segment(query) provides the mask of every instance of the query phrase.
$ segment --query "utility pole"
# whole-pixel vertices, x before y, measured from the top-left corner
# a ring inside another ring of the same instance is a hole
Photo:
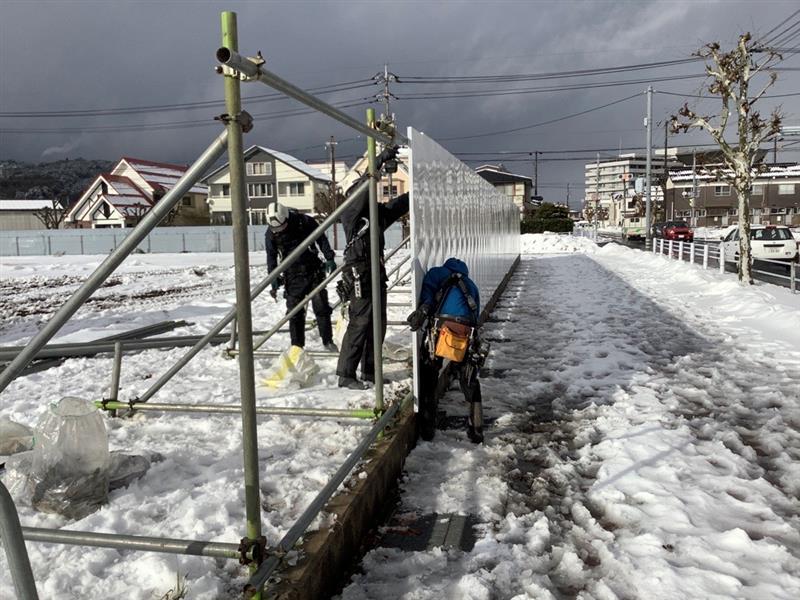
[[[647,101],[646,134],[647,138],[646,145],[647,150],[646,161],[646,187],[645,191],[646,203],[645,237],[646,243],[645,248],[648,252],[651,248],[652,207],[651,204],[651,177],[652,145],[652,98],[653,90],[652,86],[648,86],[647,91]]]
[[[692,189],[690,201],[692,229],[696,228],[696,213],[695,208],[698,195],[696,165],[696,149],[693,149],[692,178]]]
[[[329,189],[329,196],[332,203],[332,210],[336,210],[338,207],[338,197],[336,181],[335,160],[335,147],[337,144],[333,135],[326,144],[326,146],[330,152],[331,176],[331,183]],[[338,230],[336,222],[333,228],[334,250],[338,250]]]
[[[538,157],[540,153],[539,151],[534,151],[534,196],[538,196]]]
[[[663,170],[662,197],[663,218],[659,220],[666,220],[667,192],[667,184],[669,176],[668,169],[668,159],[667,155],[668,147],[668,130],[669,120],[665,119],[664,128],[664,153]],[[656,220],[661,216],[661,212],[657,211]]]
[[[384,113],[381,120],[393,124],[395,120],[393,115],[390,110],[390,99],[394,97],[389,90],[389,85],[390,81],[397,81],[396,75],[388,71],[388,64],[384,63],[384,74],[378,76],[383,85],[383,89],[382,93],[378,95],[378,99],[384,103]],[[393,191],[393,178],[391,173],[387,173],[388,195],[388,201],[394,197]]]
[[[569,212],[570,206],[570,184],[571,183],[567,182],[566,187],[566,202],[568,210]]]
[[[599,201],[600,177],[600,156],[598,151],[596,158],[596,174],[595,197],[594,224],[595,238],[597,237],[598,223]]]

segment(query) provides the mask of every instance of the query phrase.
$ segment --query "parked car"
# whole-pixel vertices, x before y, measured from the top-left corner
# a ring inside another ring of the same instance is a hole
[[[751,225],[750,233],[752,258],[762,260],[797,261],[800,253],[800,242],[795,240],[790,229],[786,226],[770,225]],[[738,226],[733,226],[723,234],[722,243],[727,261],[739,261],[739,231]]]
[[[651,237],[656,238],[663,238],[663,229],[667,222],[657,222],[652,225],[651,232]]]
[[[694,235],[693,231],[685,221],[668,221],[663,223],[657,224],[653,227],[653,233],[656,238],[662,238],[666,240],[686,241],[690,242],[693,241]]]

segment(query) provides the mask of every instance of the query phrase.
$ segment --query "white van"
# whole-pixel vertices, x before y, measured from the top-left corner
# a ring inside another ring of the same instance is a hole
[[[790,229],[786,226],[766,225],[751,225],[750,234],[752,255],[754,259],[765,260],[796,261],[798,260],[800,242],[795,240]],[[739,261],[739,226],[731,226],[724,232],[721,243],[724,247],[726,261]]]

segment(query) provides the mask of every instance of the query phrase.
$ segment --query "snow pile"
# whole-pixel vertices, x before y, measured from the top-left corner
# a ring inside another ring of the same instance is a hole
[[[587,238],[577,237],[567,234],[559,234],[547,232],[539,234],[523,234],[521,237],[521,254],[547,254],[570,253],[593,253],[597,251],[597,245],[591,240]]]

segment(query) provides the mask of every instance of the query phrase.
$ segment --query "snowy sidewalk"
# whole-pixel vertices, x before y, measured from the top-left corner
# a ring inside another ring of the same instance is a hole
[[[800,598],[800,313],[800,297],[768,285],[744,290],[728,277],[613,245],[599,250],[583,241],[568,250],[584,248],[594,255],[525,256],[485,331],[494,346],[482,380],[487,417],[495,419],[483,448],[470,445],[462,429],[439,431],[433,443],[420,443],[408,458],[400,505],[383,539],[420,537],[419,515],[471,514],[477,522],[475,546],[437,545],[418,552],[380,546],[370,552],[340,598],[468,599],[577,598]],[[449,415],[464,415],[465,408],[456,391],[445,400]]]

